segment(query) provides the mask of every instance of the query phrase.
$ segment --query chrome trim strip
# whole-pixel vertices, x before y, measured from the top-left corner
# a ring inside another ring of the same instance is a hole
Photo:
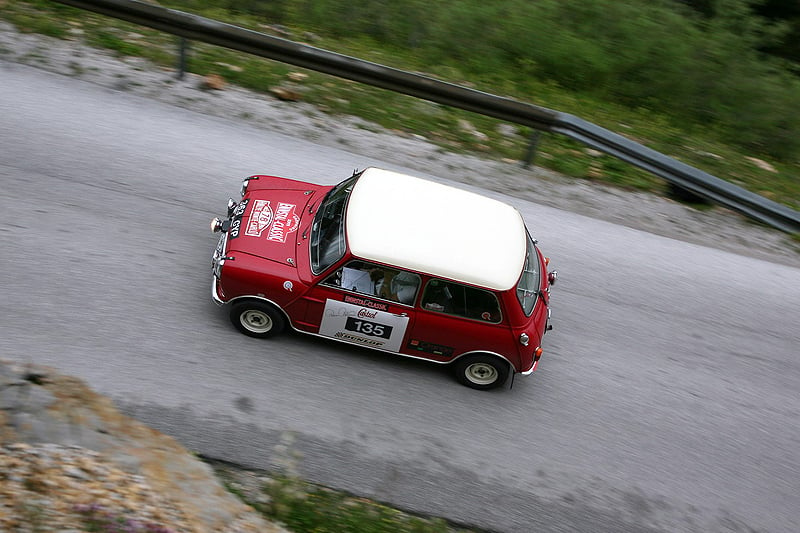
[[[365,345],[329,336],[323,335],[318,333],[314,333],[298,329],[292,326],[294,330],[300,333],[329,340],[340,343],[360,347],[369,350],[379,351],[399,356],[426,361],[433,363],[444,364],[449,364],[450,361],[438,361],[416,356],[403,354],[403,353]]]
[[[212,276],[212,299],[216,305],[222,306],[226,303],[220,299],[217,292],[217,278],[214,276]]]
[[[522,374],[520,375],[527,376],[534,372],[538,365],[538,361],[535,357],[530,368],[530,369],[527,370],[519,373]]]
[[[212,255],[212,299],[214,303],[220,306],[224,305],[224,303],[219,296],[217,289],[217,285],[218,279],[216,275],[218,271],[217,261],[224,256],[227,248],[227,233],[223,232],[218,240],[217,244]]]
[[[449,361],[438,361],[423,357],[411,355],[379,348],[365,346],[365,345],[328,336],[297,329],[292,324],[291,328],[300,333],[345,344],[356,346],[370,350],[379,351],[407,358],[419,360],[442,365],[448,365],[467,355],[479,353],[484,354],[494,355],[508,363],[511,370],[515,372],[514,367],[507,358],[499,354],[482,350],[476,350],[463,353]]]

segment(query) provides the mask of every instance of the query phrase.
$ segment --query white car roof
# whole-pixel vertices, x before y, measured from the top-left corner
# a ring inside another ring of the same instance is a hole
[[[523,219],[518,211],[505,203],[463,190],[395,172],[368,167],[357,181],[350,196],[346,216],[346,233],[351,252],[358,257],[496,290],[506,290],[515,286],[521,274],[526,254],[526,231]]]

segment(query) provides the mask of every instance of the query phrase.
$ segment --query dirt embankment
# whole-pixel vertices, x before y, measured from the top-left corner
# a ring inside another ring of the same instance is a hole
[[[85,530],[88,524],[121,526],[108,531],[214,533],[286,533],[281,527],[268,523],[257,513],[227,491],[209,466],[192,454],[174,439],[120,413],[109,399],[95,393],[78,379],[60,374],[52,368],[0,360],[0,531]]]

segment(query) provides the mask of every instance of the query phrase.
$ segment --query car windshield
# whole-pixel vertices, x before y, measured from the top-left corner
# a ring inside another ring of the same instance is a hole
[[[340,183],[329,192],[322,201],[314,218],[310,238],[310,248],[311,266],[313,274],[319,274],[343,257],[346,247],[344,229],[344,213],[348,198],[359,175],[356,175]]]
[[[530,316],[535,305],[541,283],[539,263],[539,259],[535,244],[532,238],[528,234],[527,241],[527,249],[526,256],[521,277],[517,286],[517,296],[521,306],[526,316]]]

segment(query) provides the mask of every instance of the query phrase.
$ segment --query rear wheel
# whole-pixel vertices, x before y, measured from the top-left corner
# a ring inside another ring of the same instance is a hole
[[[285,328],[285,320],[282,314],[273,306],[264,302],[254,301],[246,301],[233,304],[230,313],[230,317],[231,321],[238,330],[246,335],[258,338],[267,338],[279,333]]]
[[[469,387],[480,390],[487,390],[495,388],[505,383],[509,374],[509,364],[497,357],[488,355],[477,354],[463,357],[454,363],[454,368],[456,379],[461,383]]]

